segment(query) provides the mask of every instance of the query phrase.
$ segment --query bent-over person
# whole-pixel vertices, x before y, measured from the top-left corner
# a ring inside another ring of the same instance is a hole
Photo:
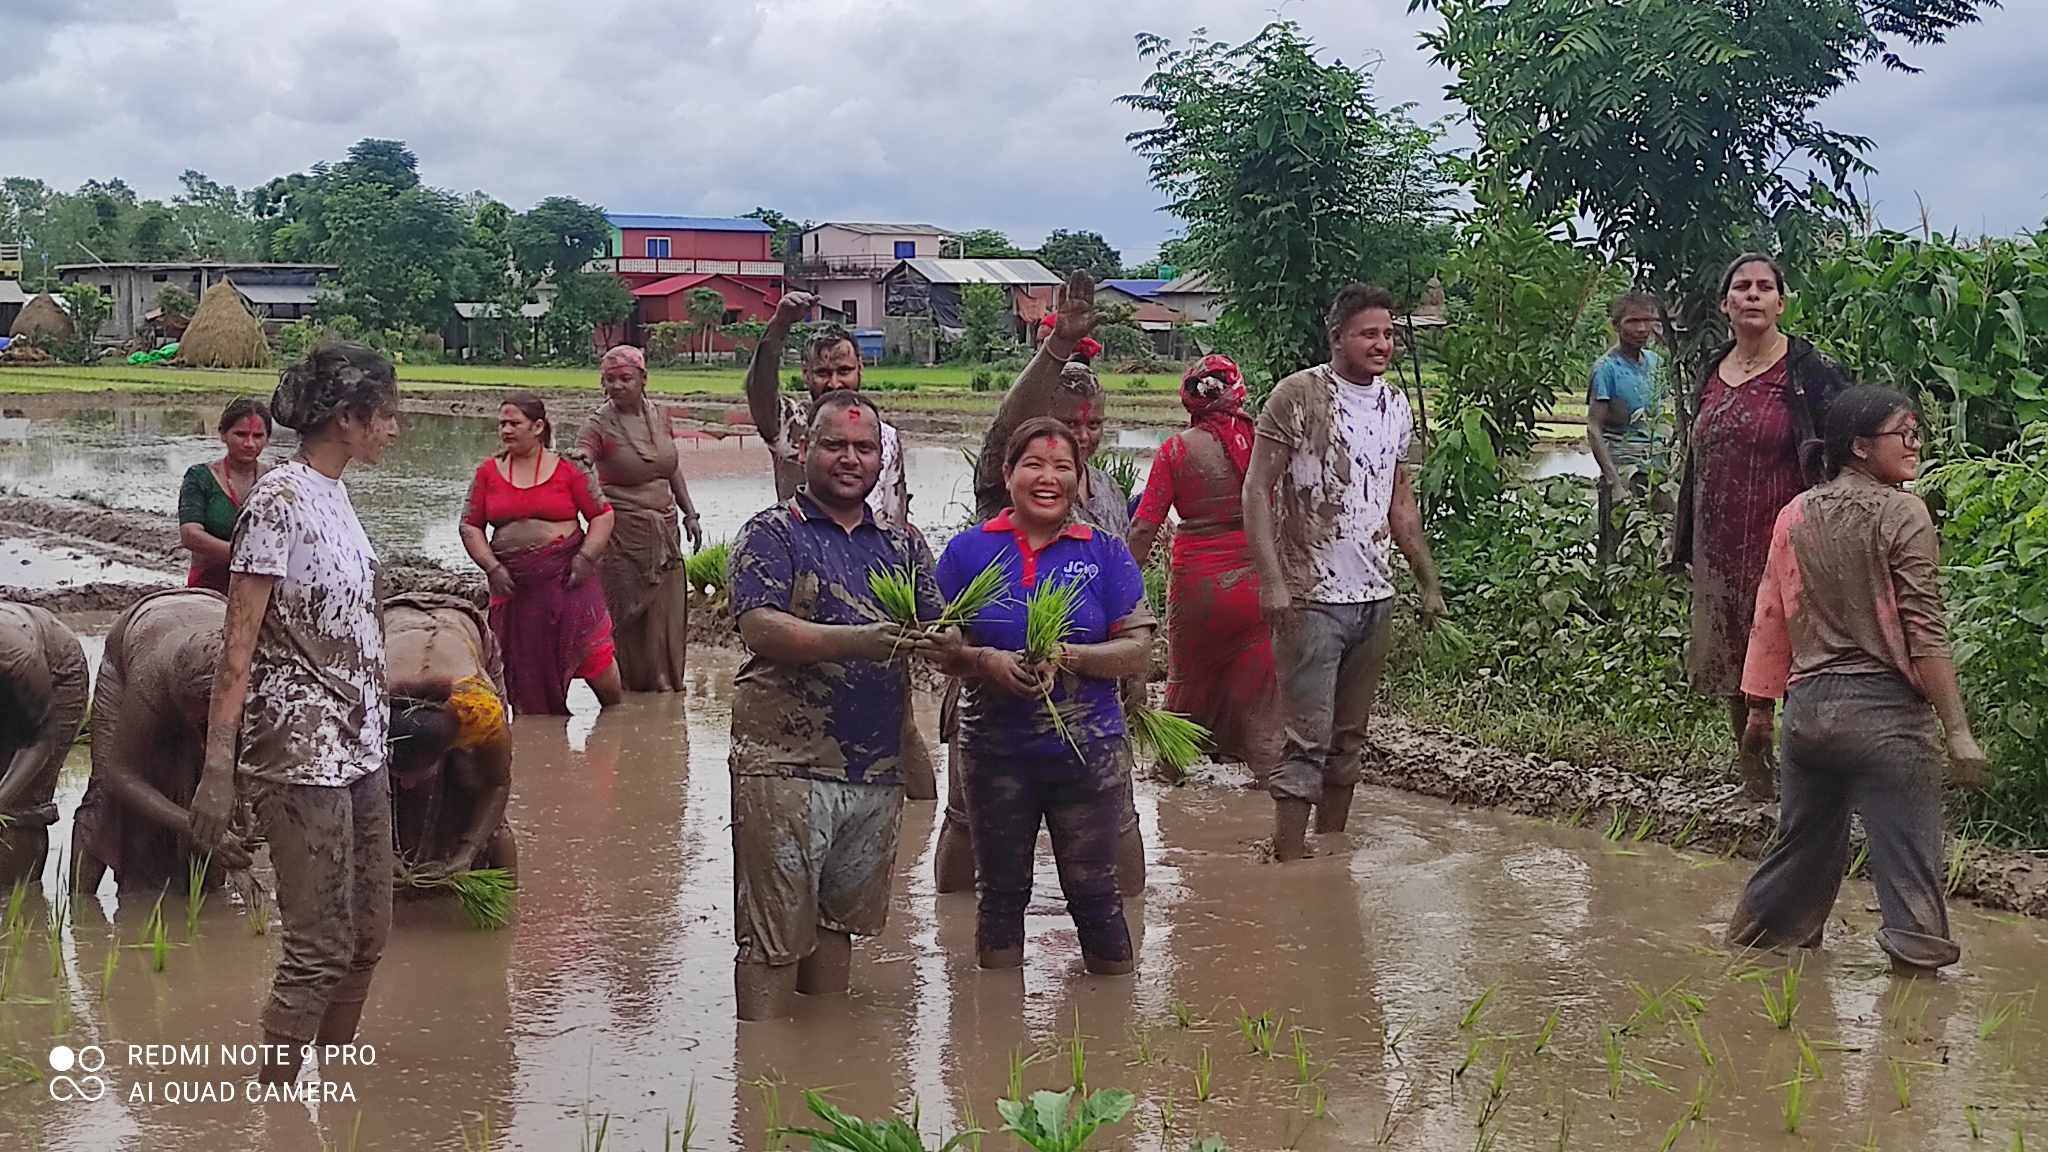
[[[483,613],[462,597],[431,593],[405,593],[384,600],[389,693],[393,820],[400,865],[416,880],[440,879],[470,869],[501,868],[516,876],[516,843],[505,814],[510,796],[513,749],[507,720],[506,689],[501,658]]]
[[[18,879],[39,877],[47,854],[49,828],[56,820],[55,791],[60,770],[84,718],[88,696],[88,667],[78,638],[52,614],[41,608],[0,601],[0,816],[7,818],[0,830],[0,888],[11,887]]]
[[[882,527],[865,501],[880,471],[879,413],[870,402],[850,390],[820,398],[802,454],[807,483],[791,500],[754,516],[743,529],[732,552],[731,605],[750,654],[735,679],[731,755],[736,934],[735,988],[737,1016],[748,1021],[789,1014],[792,993],[831,994],[847,989],[853,936],[877,935],[885,925],[904,797],[901,782],[903,716],[910,701],[901,659],[930,650],[931,642],[890,622],[871,591],[868,574],[893,568],[913,573],[920,619],[936,619],[941,610],[928,556],[902,533]]]
[[[190,806],[201,775],[207,734],[207,709],[219,660],[226,598],[206,587],[154,592],[128,607],[110,629],[93,695],[91,774],[73,823],[72,854],[80,893],[93,894],[109,870],[119,890],[146,895],[185,885],[193,858]],[[217,883],[226,868],[248,866],[247,852],[231,837],[219,849],[207,880]]]

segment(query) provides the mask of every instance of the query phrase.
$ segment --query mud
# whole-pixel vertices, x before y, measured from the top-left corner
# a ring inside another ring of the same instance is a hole
[[[850,996],[802,1002],[793,1022],[739,1026],[731,1018],[729,779],[725,766],[734,655],[693,652],[687,696],[636,697],[603,718],[518,720],[512,820],[522,839],[522,884],[512,926],[477,932],[441,901],[403,902],[373,991],[354,1065],[331,1060],[302,1085],[335,1098],[321,1103],[168,1103],[206,1081],[240,1091],[241,1069],[221,1066],[218,1044],[251,1041],[277,938],[255,936],[225,895],[209,900],[189,938],[178,891],[165,901],[170,949],[160,973],[137,941],[148,907],[87,904],[63,936],[53,982],[37,903],[0,1021],[0,1148],[168,1150],[461,1147],[489,1125],[492,1148],[562,1152],[594,1146],[652,1152],[694,1107],[694,1148],[770,1148],[769,1125],[802,1118],[801,1089],[819,1086],[864,1116],[919,1105],[925,1133],[993,1125],[1014,1050],[1027,1088],[1067,1086],[1073,1036],[1083,1037],[1088,1086],[1134,1091],[1138,1109],[1089,1147],[1181,1149],[1213,1132],[1235,1149],[1375,1147],[1464,1149],[1489,1134],[1500,1149],[1552,1148],[1563,1122],[1569,1149],[1652,1149],[1677,1124],[1680,1147],[1862,1147],[1967,1147],[1965,1105],[1974,1108],[1989,1148],[2048,1122],[2048,1030],[2026,1000],[2048,955],[2048,925],[1957,910],[1963,963],[1940,982],[1900,984],[1883,972],[1867,884],[1848,884],[1825,950],[1806,957],[1791,1030],[1763,1018],[1760,978],[1779,988],[1777,959],[1751,979],[1714,943],[1746,874],[1741,864],[1388,790],[1361,788],[1349,835],[1319,838],[1317,858],[1287,868],[1258,862],[1270,804],[1260,795],[1210,785],[1138,789],[1152,882],[1129,909],[1139,973],[1117,980],[1086,977],[1048,853],[1041,848],[1023,971],[980,972],[972,959],[973,898],[932,893],[933,804],[908,806],[883,935],[856,948]],[[97,1101],[54,1102],[47,1053],[55,1042],[103,1047],[110,1092]],[[1803,1082],[1799,1136],[1785,1133],[1783,1085],[1796,1077],[1804,1037],[1821,1073]],[[1711,1074],[1681,1021],[1674,985],[1699,999]],[[81,750],[60,785],[61,843],[84,776]],[[1424,736],[1388,723],[1380,735],[1400,757],[1422,757]],[[1276,1020],[1270,1058],[1244,1036],[1238,1014]],[[205,1066],[183,1053],[129,1051],[128,1044],[205,1044]],[[1618,1027],[1621,1080],[1609,1081],[1603,1042]],[[1911,1107],[1897,1107],[1892,1070],[1907,1078]],[[1497,771],[1463,755],[1464,779]],[[1684,1121],[1708,1079],[1700,1122]],[[121,956],[103,994],[104,956]],[[1196,1099],[1206,1052],[1208,1100]]]

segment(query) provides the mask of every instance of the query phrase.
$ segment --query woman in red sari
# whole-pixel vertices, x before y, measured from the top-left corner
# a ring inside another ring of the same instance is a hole
[[[551,450],[552,428],[542,401],[529,393],[512,396],[501,406],[499,426],[505,451],[480,463],[473,479],[460,531],[465,550],[484,572],[490,587],[489,623],[501,649],[510,702],[515,713],[568,715],[567,692],[571,679],[586,680],[603,708],[619,703],[622,693],[611,622],[596,567],[612,532],[614,513],[589,473]]]
[[[1238,366],[1227,357],[1210,354],[1187,371],[1180,396],[1190,415],[1190,428],[1171,436],[1156,454],[1129,539],[1133,556],[1146,561],[1171,508],[1181,517],[1171,545],[1167,631],[1169,668],[1166,708],[1188,716],[1212,730],[1216,752],[1247,761],[1259,786],[1279,758],[1282,737],[1271,635],[1259,612],[1259,581],[1252,564],[1242,519],[1241,492],[1254,441],[1254,423],[1244,410],[1246,392]]]

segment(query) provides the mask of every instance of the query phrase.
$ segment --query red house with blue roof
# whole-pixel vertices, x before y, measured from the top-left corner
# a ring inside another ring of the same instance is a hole
[[[784,265],[772,255],[772,228],[751,218],[700,217],[657,214],[606,213],[611,232],[605,254],[585,266],[590,270],[610,271],[621,278],[639,303],[625,340],[641,344],[641,328],[655,323],[688,321],[688,296],[700,287],[716,291],[726,301],[725,323],[768,319],[784,290]],[[714,350],[731,352],[734,343],[721,335],[713,339]]]

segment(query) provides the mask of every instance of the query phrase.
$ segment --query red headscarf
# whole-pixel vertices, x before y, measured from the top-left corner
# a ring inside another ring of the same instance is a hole
[[[1091,361],[1100,355],[1103,350],[1102,344],[1091,337],[1083,337],[1076,346],[1075,351]],[[1056,327],[1056,314],[1048,311],[1040,320],[1039,327],[1049,332]]]
[[[1247,474],[1255,436],[1255,423],[1244,411],[1246,393],[1241,370],[1229,357],[1212,353],[1190,367],[1184,375],[1181,399],[1191,418],[1190,426],[1207,430],[1222,444],[1240,475]]]

